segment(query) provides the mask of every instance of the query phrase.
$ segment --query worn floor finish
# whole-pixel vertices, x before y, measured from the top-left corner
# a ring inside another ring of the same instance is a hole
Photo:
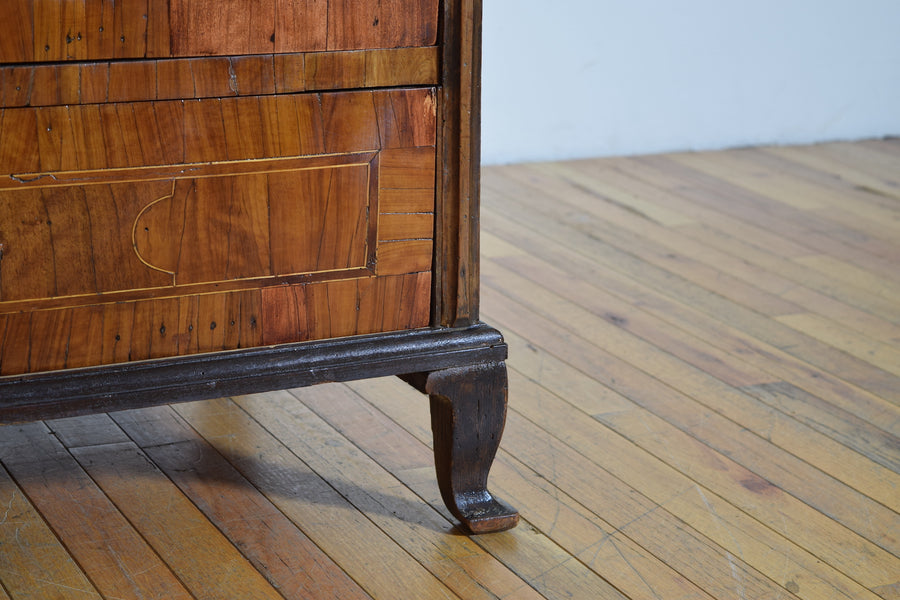
[[[483,175],[482,312],[485,320],[503,330],[510,345],[510,411],[506,434],[491,477],[493,490],[520,509],[523,522],[511,532],[472,538],[459,535],[439,501],[431,463],[427,401],[394,378],[0,428],[0,598],[361,598],[808,599],[900,599],[900,140],[486,168]]]

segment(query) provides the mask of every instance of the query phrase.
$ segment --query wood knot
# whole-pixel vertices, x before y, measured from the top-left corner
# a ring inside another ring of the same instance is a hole
[[[607,313],[605,316],[606,320],[618,326],[624,326],[628,324],[628,319],[612,313]]]
[[[767,481],[759,478],[749,478],[740,481],[741,486],[751,492],[762,495],[770,495],[777,492],[779,489]]]

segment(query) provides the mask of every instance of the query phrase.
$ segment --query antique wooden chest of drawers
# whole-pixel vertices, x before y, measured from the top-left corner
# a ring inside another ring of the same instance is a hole
[[[102,411],[380,375],[399,375],[431,396],[438,480],[448,508],[474,532],[513,527],[518,516],[486,491],[486,479],[506,417],[506,346],[498,333],[478,321],[478,131],[480,4],[479,0],[6,0],[0,8],[0,373],[0,420],[11,421]]]

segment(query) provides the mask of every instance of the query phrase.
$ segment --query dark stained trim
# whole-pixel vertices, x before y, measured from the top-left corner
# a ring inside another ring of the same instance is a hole
[[[423,329],[181,357],[0,378],[0,422],[17,422],[98,412],[105,412],[178,402],[206,399],[312,385],[322,383],[437,370],[506,359],[507,347],[498,331],[482,324],[462,329]]]

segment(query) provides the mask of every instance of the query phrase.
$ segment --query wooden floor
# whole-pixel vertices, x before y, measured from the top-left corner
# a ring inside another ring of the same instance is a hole
[[[900,140],[487,168],[483,173],[482,317],[504,332],[510,345],[510,415],[492,478],[493,491],[520,509],[524,521],[514,531],[471,538],[459,534],[439,500],[431,464],[427,401],[394,378],[0,428],[0,598],[300,598],[735,599],[898,599],[900,589]]]

